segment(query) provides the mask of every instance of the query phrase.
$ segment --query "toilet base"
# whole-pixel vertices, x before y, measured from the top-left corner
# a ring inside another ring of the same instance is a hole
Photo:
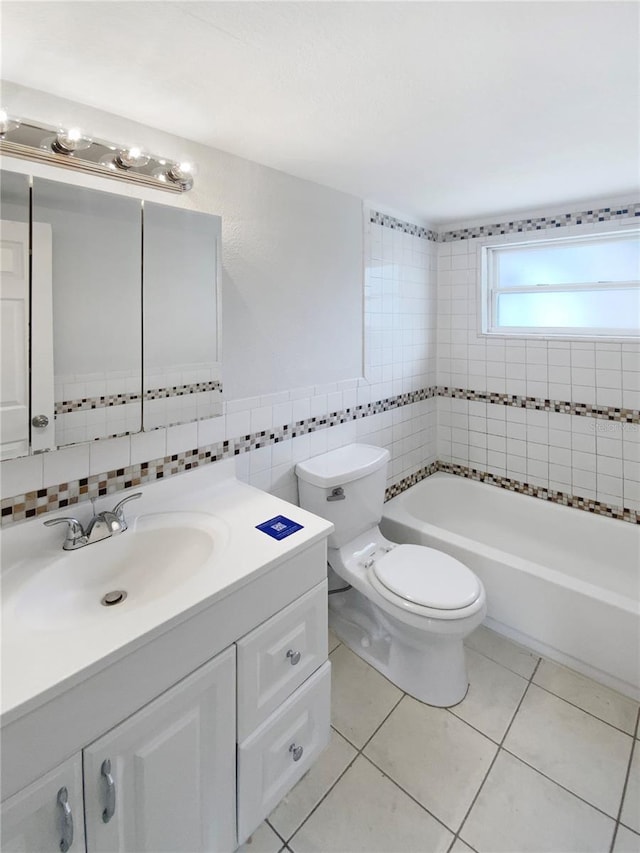
[[[465,620],[456,633],[438,634],[412,628],[385,613],[356,590],[331,596],[329,604],[329,625],[341,641],[403,691],[422,702],[437,707],[450,707],[462,701],[467,693],[468,685],[463,639],[482,622],[485,613],[479,612],[474,619]]]

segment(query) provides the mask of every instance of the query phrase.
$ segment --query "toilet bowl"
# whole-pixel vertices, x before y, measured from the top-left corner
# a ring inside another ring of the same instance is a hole
[[[329,597],[329,618],[331,627],[345,644],[403,690],[423,702],[444,708],[463,700],[468,687],[463,639],[483,622],[486,612],[486,596],[481,582],[470,569],[445,553],[424,546],[394,543],[384,537],[378,527],[382,512],[389,454],[385,449],[364,445],[350,445],[297,464],[301,506],[332,521],[336,529],[329,538],[330,587],[352,587]]]

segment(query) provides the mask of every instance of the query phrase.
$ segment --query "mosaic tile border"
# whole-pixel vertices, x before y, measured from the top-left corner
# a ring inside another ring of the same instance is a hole
[[[563,214],[512,220],[480,226],[440,232],[438,236],[438,242],[448,242],[515,233],[520,233],[592,223],[601,222],[633,217],[640,217],[640,202],[620,207],[607,207]]]
[[[3,499],[0,505],[1,522],[4,526],[87,500],[160,479],[206,464],[334,426],[367,417],[438,396],[448,396],[551,411],[553,401],[433,386],[303,420],[275,428],[241,436],[211,445],[156,459]],[[534,486],[450,463],[436,462],[422,468],[387,489],[387,500],[438,470],[475,478],[516,491],[634,523],[639,523],[640,514],[635,511]],[[628,410],[599,408],[575,403],[558,403],[562,413],[619,420]],[[636,420],[626,422],[639,423],[640,412],[631,412]]]
[[[434,242],[438,242],[439,236],[435,230],[429,229],[409,222],[403,221],[377,211],[371,210],[369,219],[370,223],[380,225]]]
[[[477,469],[457,464],[438,461],[436,465],[436,470],[475,480],[515,492],[600,515],[635,524],[640,524],[640,512],[627,508],[612,505],[595,500],[581,497],[497,475]]]
[[[484,402],[518,408],[532,409],[543,411],[570,414],[585,417],[591,417],[631,424],[640,424],[640,410],[635,410],[618,407],[599,406],[587,404],[491,392],[481,392],[460,388],[452,388],[445,386],[437,386],[437,396],[455,399]]]
[[[436,386],[430,386],[425,388],[319,416],[309,418],[268,430],[247,434],[215,444],[80,479],[3,499],[0,504],[1,522],[4,526],[87,500],[160,479],[212,462],[227,458],[307,434],[436,397]]]
[[[64,414],[79,411],[110,407],[139,402],[143,395],[139,392],[89,397],[55,402],[55,415]],[[222,392],[222,383],[218,381],[207,381],[163,388],[151,389],[144,393],[144,400],[152,400],[170,398],[206,392]]]

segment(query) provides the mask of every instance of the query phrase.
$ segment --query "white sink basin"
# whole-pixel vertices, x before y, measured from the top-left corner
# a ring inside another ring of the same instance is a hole
[[[128,530],[121,534],[73,551],[60,551],[57,557],[32,574],[25,582],[16,585],[8,602],[17,618],[32,629],[46,631],[76,627],[86,622],[107,624],[160,598],[171,595],[201,572],[210,570],[226,547],[229,535],[227,525],[211,514],[193,512],[172,512],[141,515]],[[115,591],[126,591],[126,597],[118,604],[102,606],[102,597]]]

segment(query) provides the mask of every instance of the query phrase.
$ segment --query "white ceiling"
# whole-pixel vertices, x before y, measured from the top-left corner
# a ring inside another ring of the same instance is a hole
[[[2,77],[9,80],[102,109],[356,195],[427,222],[437,223],[635,192],[639,187],[638,6],[635,2],[356,2],[82,2],[4,2],[2,6]]]

